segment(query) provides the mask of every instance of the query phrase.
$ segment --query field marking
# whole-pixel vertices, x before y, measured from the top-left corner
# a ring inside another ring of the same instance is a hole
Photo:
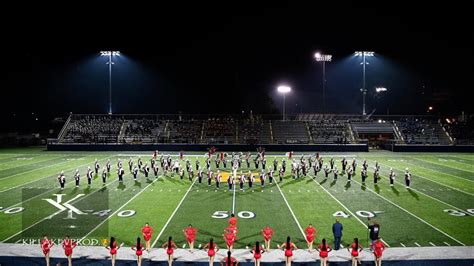
[[[366,224],[356,215],[347,207],[335,197],[323,186],[318,182],[316,180],[315,176],[309,175],[316,184],[318,185],[328,194],[338,203],[347,211],[361,223],[364,227],[364,228],[368,230],[368,225]],[[391,246],[382,239],[382,242],[388,247],[390,247]]]
[[[474,180],[464,178],[454,175],[442,172],[440,172],[441,174],[446,175],[462,180],[469,182],[474,183]],[[407,161],[407,163],[416,166],[414,167],[419,167],[425,169],[429,171],[435,171],[435,172],[437,171],[427,167],[425,167],[421,165],[418,165],[418,164]]]
[[[156,244],[159,239],[170,222],[181,205],[184,201],[188,194],[190,192],[194,185],[197,180],[197,177],[190,186],[177,206],[159,233],[155,240],[152,244],[151,247],[153,248]]]
[[[66,163],[73,162],[71,161],[66,160],[63,162],[61,162],[53,164],[46,165],[42,167],[37,168],[30,170],[22,172],[12,175],[0,178],[0,181],[3,180],[9,179],[16,176],[25,174],[26,173],[33,172],[42,169],[54,166],[57,166]],[[78,157],[81,158],[85,158],[83,157]],[[86,155],[85,157],[87,157]]]
[[[29,201],[34,199],[42,195],[53,191],[58,189],[57,187],[53,187],[53,188],[37,195],[28,199],[17,203],[8,207],[6,207],[2,210],[7,210],[20,204],[22,204]],[[75,184],[75,181],[74,181],[69,182]],[[33,187],[29,187],[28,189],[33,189]],[[69,170],[68,171],[69,173]]]
[[[23,183],[7,189],[0,191],[0,193],[2,193],[18,187],[26,185],[37,181],[45,179],[50,177],[52,176],[47,176],[42,178],[33,180],[29,182]],[[73,171],[73,170],[78,168],[83,167],[89,164],[90,163],[87,163],[74,167],[64,170],[66,172]],[[113,157],[116,155],[112,155],[112,156],[107,157],[101,160],[103,160],[108,159]],[[86,156],[83,158],[88,157],[90,156]]]
[[[470,216],[474,216],[474,214],[469,213],[462,209],[448,203],[434,197],[422,192],[419,190],[410,187],[410,189],[419,193],[434,200],[439,202],[464,213],[465,213]],[[404,186],[406,185],[402,182],[395,179],[395,182]],[[388,189],[389,192],[392,192],[390,191],[392,190]],[[444,191],[442,190],[440,189],[440,191]],[[426,191],[425,189],[422,190]]]
[[[392,201],[377,193],[368,187],[365,188],[381,198],[395,206],[409,214],[437,231],[448,237],[462,245],[465,246],[465,244],[453,237],[436,227],[426,221],[418,216],[409,211]],[[353,180],[354,182],[360,184],[358,185],[362,185],[362,184],[355,180]]]
[[[413,174],[413,176],[419,177],[423,179],[425,179],[431,182],[436,183],[442,186],[447,187],[460,192],[467,194],[471,196],[474,196],[474,194],[472,193],[467,192],[457,188],[453,187],[449,185],[445,184],[439,182],[425,177],[418,174]],[[400,168],[393,167],[392,168],[396,169],[400,172],[403,172],[403,170],[398,169]],[[380,165],[384,165],[390,167],[389,165],[385,164],[379,162]]]
[[[442,242],[448,246],[452,246],[448,243],[446,242]]]
[[[424,157],[417,157],[416,160],[419,160],[424,162],[433,164],[447,168],[453,169],[465,172],[470,172],[468,173],[474,174],[474,171],[464,169],[457,167],[449,166],[444,164],[438,163],[432,160],[424,159],[419,159],[422,158],[426,158]],[[464,165],[468,166],[467,164]],[[457,162],[456,160],[455,162]],[[438,159],[439,161],[439,158]],[[471,166],[472,168],[472,165]]]
[[[407,247],[402,243],[399,244],[403,247]]]
[[[235,188],[236,186],[234,181],[233,184],[233,192],[232,207],[232,214],[236,213],[235,212],[235,207],[236,201],[235,194],[236,190]],[[262,191],[263,193],[263,190]]]
[[[143,192],[150,186],[160,178],[155,178],[152,182],[147,185],[147,186],[137,193],[124,204],[121,206],[114,212],[101,222],[84,236],[78,241],[80,242],[83,240],[94,231],[100,227],[102,225],[108,220],[116,214],[129,203]]]
[[[306,238],[306,236],[303,229],[302,228],[295,215],[288,202],[286,198],[282,192],[280,187],[278,183],[280,182],[275,182],[276,185],[286,204],[295,221],[296,222],[298,227],[304,238]]]
[[[413,243],[417,246],[420,247],[420,245],[416,242]]]
[[[23,232],[29,229],[46,220],[64,211],[65,210],[60,210],[44,218],[25,228],[13,235],[3,240],[2,242],[5,242]],[[98,188],[98,189],[88,194],[76,201],[70,203],[71,205],[80,201],[99,191],[101,191],[101,188]],[[118,181],[118,178],[111,182],[110,182],[104,186],[106,187]]]
[[[429,243],[430,245],[435,246],[436,246],[434,243],[430,242]]]

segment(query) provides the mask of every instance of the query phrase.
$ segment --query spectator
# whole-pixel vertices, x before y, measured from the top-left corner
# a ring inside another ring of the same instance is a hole
[[[334,250],[339,250],[341,242],[343,231],[343,225],[340,223],[338,219],[336,219],[336,221],[333,225],[332,229],[334,237]]]

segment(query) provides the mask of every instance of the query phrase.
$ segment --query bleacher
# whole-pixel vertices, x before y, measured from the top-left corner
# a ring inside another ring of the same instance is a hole
[[[436,121],[425,119],[420,119],[413,117],[401,119],[395,122],[400,130],[404,138],[406,144],[438,144],[447,145],[451,144],[450,140],[446,133],[443,129],[441,125]]]
[[[308,126],[312,137],[313,143],[329,144],[334,143],[346,143],[350,138],[350,132],[348,128],[347,121],[341,120],[334,120],[320,120],[308,121]]]
[[[261,144],[270,144],[271,140],[270,127],[268,121],[265,121],[260,118],[250,119],[243,120],[238,122],[238,139],[239,143],[244,144],[254,144],[252,145]]]
[[[450,135],[453,139],[454,143],[458,145],[474,145],[474,118],[469,118],[464,121],[456,121],[458,120],[451,121],[450,119],[450,123],[446,122],[443,124],[444,128],[448,131]]]
[[[124,122],[123,118],[120,116],[96,115],[87,115],[85,116],[73,116],[67,125],[67,127],[64,131],[64,134],[60,140],[63,143],[118,143],[118,136]]]
[[[158,143],[163,142],[166,137],[165,130],[166,121],[147,118],[140,119],[126,120],[124,123],[123,136],[119,137],[119,141],[129,144],[145,144]]]
[[[279,121],[277,120],[272,122],[273,142],[279,144],[309,144],[309,137],[305,122],[301,121]]]
[[[166,125],[165,132],[166,135],[163,143],[188,143],[193,144],[201,142],[201,137],[203,121],[199,120],[169,120]]]
[[[218,144],[232,144],[236,142],[236,130],[237,122],[231,117],[213,117],[204,121],[203,128],[203,135],[201,143]]]

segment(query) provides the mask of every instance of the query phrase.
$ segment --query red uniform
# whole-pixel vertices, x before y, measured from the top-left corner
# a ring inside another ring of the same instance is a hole
[[[326,244],[324,247],[321,243],[319,246],[319,250],[320,250],[319,254],[321,258],[325,258],[328,257],[328,252],[329,246]],[[322,249],[325,248],[325,250]]]
[[[186,228],[185,231],[186,239],[189,243],[194,242],[194,241],[196,237],[197,229],[190,227]]]
[[[288,257],[292,257],[293,255],[292,251],[293,247],[293,243],[290,243],[289,247],[285,247],[285,256]]]
[[[215,244],[214,244],[211,246],[209,242],[208,246],[209,250],[208,248],[208,256],[211,257],[215,256]]]
[[[142,234],[145,240],[145,241],[149,241],[151,239],[153,232],[154,232],[152,227],[150,226],[144,226],[141,231],[142,231]]]
[[[43,239],[41,242],[41,247],[44,255],[47,255],[50,251],[51,247],[55,244],[50,240]]]
[[[313,227],[308,226],[305,230],[306,236],[307,241],[309,242],[313,242],[314,240],[314,233],[316,233],[317,232],[315,228]]]
[[[226,256],[225,261],[225,265],[227,266],[231,266],[236,265],[234,264],[238,261],[233,257],[231,257],[230,262],[230,264],[228,259]]]
[[[262,255],[262,249],[260,248],[258,253],[257,254],[256,249],[255,246],[253,250],[254,258],[256,259],[260,259]]]
[[[171,245],[167,245],[167,251],[166,251],[168,255],[172,255],[174,251],[173,248],[175,245],[173,241],[171,241]]]
[[[358,248],[359,250],[359,248],[354,242],[351,246],[351,254],[353,257],[357,257],[359,254]]]
[[[234,242],[236,239],[236,238],[235,234],[231,233],[227,233],[225,234],[224,235],[224,239],[226,242],[227,246],[232,246]]]
[[[272,228],[268,227],[265,227],[263,230],[263,236],[265,240],[266,241],[267,241],[271,240],[273,233],[273,232]]]
[[[229,225],[236,227],[237,222],[237,218],[235,217],[230,217],[228,221]]]
[[[138,248],[135,246],[136,251],[136,255],[139,256],[141,256],[143,253],[143,246],[141,243],[140,246]]]
[[[236,235],[238,231],[236,226],[229,225],[225,230],[226,232],[231,233],[235,235]]]
[[[72,255],[73,250],[77,245],[78,244],[70,239],[65,239],[62,244],[62,246],[65,252],[65,254],[68,258],[71,254]]]
[[[374,255],[378,258],[382,257],[382,254],[385,248],[385,246],[382,241],[377,241],[376,243],[375,241],[374,248]]]
[[[117,249],[116,242],[114,241],[111,246],[110,248],[109,246],[110,250],[110,254],[113,255],[117,254]]]

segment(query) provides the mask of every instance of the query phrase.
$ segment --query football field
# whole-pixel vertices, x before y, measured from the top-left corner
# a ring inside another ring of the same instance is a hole
[[[344,226],[343,246],[347,245],[356,236],[365,247],[367,241],[367,218],[372,217],[381,224],[380,236],[390,247],[441,246],[474,246],[474,154],[448,153],[394,153],[383,151],[364,153],[320,153],[326,164],[332,156],[340,169],[340,161],[344,156],[350,163],[354,157],[358,162],[358,170],[350,183],[344,174],[334,181],[332,172],[326,180],[321,171],[315,176],[312,168],[308,176],[295,179],[291,178],[289,161],[283,181],[279,182],[277,172],[274,185],[266,184],[263,189],[257,181],[251,190],[246,183],[244,192],[238,188],[229,190],[225,181],[218,190],[214,182],[208,187],[206,174],[200,184],[197,179],[189,180],[186,173],[182,181],[178,175],[154,176],[152,171],[147,179],[141,172],[136,182],[128,170],[127,162],[131,157],[135,161],[140,157],[148,164],[152,152],[49,152],[39,148],[0,149],[0,241],[11,243],[36,243],[44,233],[53,239],[62,239],[66,234],[81,241],[81,245],[101,245],[111,236],[131,246],[147,221],[156,230],[152,240],[154,247],[159,247],[172,235],[179,248],[186,244],[182,229],[190,224],[199,229],[195,246],[204,245],[212,237],[221,248],[226,248],[222,236],[229,214],[234,212],[238,219],[238,233],[235,248],[244,248],[258,241],[263,241],[260,230],[268,224],[276,231],[271,243],[273,249],[290,235],[298,247],[306,247],[303,231],[310,222],[318,229],[316,243],[325,237],[332,244],[333,240],[331,227],[337,217]],[[100,173],[94,177],[91,186],[87,185],[86,172],[88,165],[92,169],[96,158],[103,167],[108,159],[112,165],[111,174],[103,185]],[[365,184],[361,183],[360,168],[365,158],[369,165],[369,176]],[[190,159],[195,170],[195,160],[200,160],[201,167],[205,166],[204,152],[191,155],[186,153],[185,159]],[[116,167],[119,158],[123,161],[125,174],[123,183],[118,182]],[[375,186],[372,176],[375,160],[381,165],[381,178]],[[412,174],[412,189],[404,188],[404,168],[409,168]],[[56,177],[61,171],[65,173],[67,181],[65,190],[61,191]],[[280,162],[284,157],[283,153],[275,154],[267,153],[267,170],[275,158]],[[388,173],[391,167],[396,172],[395,186],[389,187]],[[81,185],[75,188],[73,176],[77,168],[81,174]],[[225,179],[231,170],[229,163],[226,169],[220,168]],[[250,170],[255,173],[261,172],[252,165]],[[241,170],[249,172],[244,162]],[[172,151],[171,155],[177,158],[177,153]],[[299,159],[300,153],[293,157]]]

